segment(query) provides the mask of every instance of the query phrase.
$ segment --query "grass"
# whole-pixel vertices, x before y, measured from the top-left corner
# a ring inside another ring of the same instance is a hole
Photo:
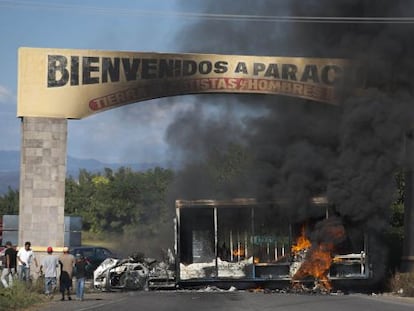
[[[390,283],[390,290],[394,293],[404,297],[414,297],[414,273],[398,273],[398,272],[391,278]]]
[[[0,285],[0,310],[26,310],[31,307],[50,301],[51,300],[44,295],[44,278],[38,278],[29,286],[25,283],[16,280],[11,288],[5,288]],[[85,286],[85,293],[90,293],[95,290],[89,286]],[[74,289],[72,289],[72,294],[75,295]],[[57,291],[55,294],[59,294]]]
[[[19,281],[15,281],[12,287],[8,288],[0,287],[0,310],[20,310],[34,305],[46,301],[42,294],[43,288],[42,284],[36,283],[28,287],[25,283]]]

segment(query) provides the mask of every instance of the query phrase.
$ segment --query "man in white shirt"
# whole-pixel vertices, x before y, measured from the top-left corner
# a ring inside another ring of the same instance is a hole
[[[31,249],[31,244],[28,240],[25,244],[24,248],[20,248],[17,254],[18,272],[20,280],[22,280],[28,282],[30,279],[30,267],[32,262],[34,262],[37,269],[38,265],[34,252]]]
[[[49,246],[47,249],[47,255],[42,258],[40,269],[41,273],[43,273],[45,278],[45,292],[46,296],[49,296],[55,291],[57,282],[57,269],[59,265],[59,262],[57,256],[53,255],[53,248]]]

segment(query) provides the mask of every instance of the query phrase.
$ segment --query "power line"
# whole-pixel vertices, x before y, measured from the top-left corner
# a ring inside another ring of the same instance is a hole
[[[201,13],[193,12],[150,10],[130,9],[103,7],[96,7],[76,5],[39,2],[30,1],[8,0],[0,0],[0,7],[15,9],[42,10],[73,11],[85,14],[114,15],[131,16],[140,16],[167,17],[191,19],[197,19],[223,21],[258,22],[279,23],[325,23],[370,24],[414,24],[414,17],[368,17],[314,16],[280,16],[258,15],[228,14]]]

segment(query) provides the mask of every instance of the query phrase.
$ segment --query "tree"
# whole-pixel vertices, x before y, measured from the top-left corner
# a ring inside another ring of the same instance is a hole
[[[91,201],[94,190],[92,182],[93,175],[82,168],[79,172],[78,180],[76,180],[72,177],[70,177],[66,180],[65,197],[65,214],[73,216],[81,216],[83,220],[83,225],[85,230],[90,230],[91,222],[89,221],[89,217],[91,206]]]
[[[105,169],[103,173],[92,174],[82,170],[79,175],[79,180],[75,181],[72,177],[66,181],[66,198],[65,213],[72,215],[80,215],[83,219],[84,229],[96,232],[114,232],[121,233],[132,228],[144,226],[148,230],[154,231],[159,223],[165,220],[167,207],[166,202],[166,192],[173,176],[172,171],[159,168],[152,169],[145,172],[134,172],[129,168],[121,167],[115,172],[110,169]]]
[[[387,242],[389,249],[388,264],[390,272],[395,272],[399,268],[401,261],[402,252],[404,235],[404,215],[405,193],[405,180],[403,171],[400,171],[395,174],[396,188],[396,194],[395,199],[391,206],[391,213],[390,225],[386,235]]]
[[[2,196],[0,196],[0,215],[9,215],[18,214],[19,210],[19,191],[11,189],[11,187],[8,187],[8,189],[7,193]]]

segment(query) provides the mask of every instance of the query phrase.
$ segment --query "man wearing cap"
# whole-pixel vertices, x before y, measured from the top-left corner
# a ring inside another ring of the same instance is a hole
[[[59,265],[58,258],[54,255],[53,254],[53,249],[50,245],[47,249],[47,255],[42,258],[40,269],[41,273],[44,274],[45,280],[45,295],[47,296],[51,296],[51,295],[54,291],[56,287],[57,281],[57,268]]]
[[[65,291],[67,291],[67,294],[68,300],[71,300],[70,290],[72,286],[72,282],[73,268],[75,264],[75,258],[71,253],[70,255],[68,247],[64,247],[63,250],[63,254],[59,256],[59,263],[61,267],[60,280],[60,291],[62,295],[61,301],[65,300]]]

